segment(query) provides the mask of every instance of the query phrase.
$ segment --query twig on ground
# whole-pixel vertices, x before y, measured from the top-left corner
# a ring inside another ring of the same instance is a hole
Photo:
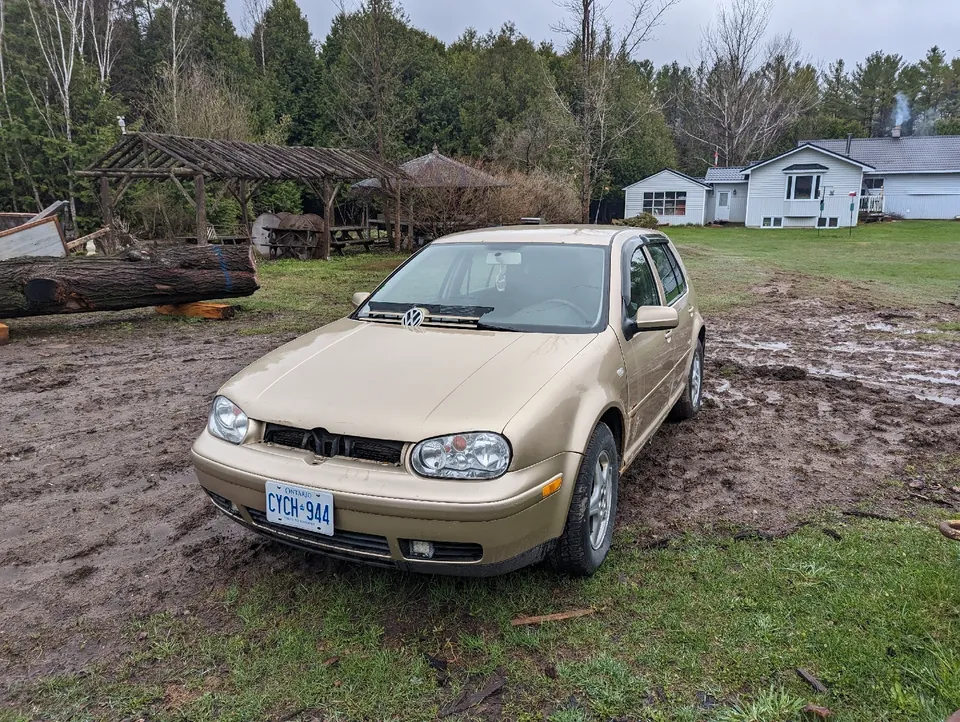
[[[511,621],[511,626],[518,626],[538,624],[550,621],[558,621],[590,615],[595,613],[596,610],[592,609],[583,609],[538,616],[522,617],[516,618]]]

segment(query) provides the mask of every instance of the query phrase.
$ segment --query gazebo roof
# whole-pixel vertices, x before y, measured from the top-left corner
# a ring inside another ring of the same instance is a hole
[[[371,176],[388,179],[403,178],[403,173],[394,166],[380,161],[370,153],[356,150],[308,147],[289,147],[240,141],[219,140],[141,132],[126,135],[87,169],[77,174],[86,176],[153,177],[200,174],[212,179],[236,179],[254,181],[271,181],[290,180],[308,182],[326,178],[334,180],[354,180]]]
[[[435,146],[431,153],[409,161],[401,165],[400,169],[406,177],[402,182],[404,186],[416,188],[469,188],[504,187],[506,184],[489,174],[441,154]],[[376,191],[381,189],[380,177],[372,177],[355,184],[353,188],[357,190]]]

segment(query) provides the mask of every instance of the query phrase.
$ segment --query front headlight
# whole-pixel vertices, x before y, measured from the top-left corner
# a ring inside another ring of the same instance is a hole
[[[241,444],[246,436],[249,426],[249,420],[245,413],[230,400],[219,395],[213,402],[208,421],[208,430],[216,437],[235,444]]]
[[[429,439],[421,442],[414,447],[411,458],[412,468],[420,475],[430,477],[465,479],[492,479],[503,475],[509,466],[511,458],[511,453],[509,445],[505,438],[497,434],[489,432],[480,432],[446,436]]]

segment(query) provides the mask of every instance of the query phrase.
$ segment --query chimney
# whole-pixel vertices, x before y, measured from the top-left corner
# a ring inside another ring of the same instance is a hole
[[[900,125],[896,125],[892,130],[891,133],[891,137],[894,138],[900,138],[901,136],[901,132],[902,130]]]
[[[845,155],[849,157],[851,153],[852,141],[854,134],[851,132],[847,134],[846,146],[846,150]]]

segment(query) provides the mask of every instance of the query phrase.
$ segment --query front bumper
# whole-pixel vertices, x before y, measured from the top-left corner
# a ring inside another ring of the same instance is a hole
[[[200,483],[221,511],[250,529],[284,543],[341,558],[416,571],[470,575],[500,574],[539,561],[563,530],[581,456],[575,453],[562,453],[527,468],[511,472],[493,481],[463,481],[421,478],[400,467],[340,458],[319,459],[309,452],[258,443],[238,446],[219,440],[205,431],[195,443],[191,454]],[[265,483],[272,479],[333,492],[335,535],[330,537],[272,524],[265,519]],[[438,552],[432,560],[411,558],[406,540],[433,541]],[[544,499],[541,487],[561,474],[564,480],[559,491]]]

